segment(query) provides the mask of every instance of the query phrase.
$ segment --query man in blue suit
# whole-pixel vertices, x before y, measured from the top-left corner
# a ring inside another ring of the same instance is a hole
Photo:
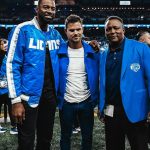
[[[123,21],[120,17],[116,16],[110,16],[105,23],[105,35],[108,40],[109,44],[108,50],[101,53],[100,60],[100,99],[99,108],[102,115],[104,113],[105,128],[106,142],[106,150],[125,150],[125,134],[129,141],[132,150],[148,150],[147,141],[147,131],[146,122],[148,118],[150,102],[149,103],[150,87],[150,65],[149,67],[150,52],[148,46],[142,43],[138,42],[134,40],[127,39],[124,35],[125,31]]]

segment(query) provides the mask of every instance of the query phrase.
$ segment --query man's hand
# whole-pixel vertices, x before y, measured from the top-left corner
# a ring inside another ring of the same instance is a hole
[[[148,112],[147,118],[147,122],[150,123],[150,112]]]
[[[12,105],[12,114],[16,122],[17,123],[22,124],[23,120],[25,120],[25,110],[23,105],[20,101],[19,103],[16,103]]]
[[[97,115],[99,119],[103,124],[105,121],[104,115],[101,113],[99,109],[97,111]]]
[[[90,41],[89,45],[96,51],[94,52],[99,52],[100,48],[100,47],[99,43],[95,40],[91,40],[93,41]]]

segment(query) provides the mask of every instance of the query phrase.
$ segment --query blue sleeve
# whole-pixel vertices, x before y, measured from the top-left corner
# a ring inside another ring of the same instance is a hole
[[[22,99],[16,97],[18,97],[21,95],[21,70],[23,62],[23,55],[25,47],[25,41],[26,41],[24,33],[19,25],[17,27],[12,30],[8,38],[8,53],[6,65],[8,67],[6,67],[8,86],[10,98],[14,99],[16,98],[20,101]]]
[[[150,97],[150,67],[149,63],[150,59],[150,48],[145,44],[143,44],[143,48],[144,46],[143,51],[143,57],[142,55],[143,59],[142,57],[143,63],[144,67],[143,65],[145,71],[145,75],[147,82],[148,86],[147,84],[148,88],[148,92]]]

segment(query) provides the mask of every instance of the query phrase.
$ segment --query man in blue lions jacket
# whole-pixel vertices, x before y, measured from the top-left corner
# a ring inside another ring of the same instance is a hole
[[[37,8],[37,16],[35,16],[33,20],[22,23],[15,27],[10,34],[9,39],[9,49],[7,61],[7,74],[9,93],[10,97],[12,100],[12,112],[18,124],[18,150],[34,150],[35,129],[36,129],[37,135],[36,150],[50,150],[50,143],[52,138],[54,119],[56,107],[56,94],[58,86],[58,71],[57,51],[59,48],[59,46],[63,41],[60,34],[54,29],[48,26],[52,21],[55,15],[55,11],[56,9],[54,0],[39,0]]]
[[[71,15],[66,18],[65,23],[65,30],[68,40],[68,42],[61,45],[58,52],[59,58],[60,76],[58,94],[58,98],[60,113],[61,135],[60,146],[62,150],[70,150],[70,146],[71,144],[70,140],[72,132],[74,121],[77,116],[78,118],[81,129],[82,139],[82,150],[92,150],[92,136],[94,120],[94,114],[93,109],[97,102],[99,94],[99,73],[97,65],[99,64],[99,55],[95,53],[95,51],[85,42],[81,40],[83,33],[82,20],[79,16],[75,15]]]
[[[124,35],[125,31],[122,19],[116,16],[111,16],[106,20],[105,25],[105,34],[109,42],[109,48],[101,54],[100,59],[100,102],[99,106],[101,113],[104,113],[105,128],[106,142],[106,150],[125,150],[125,134],[129,141],[132,150],[148,150],[147,141],[147,130],[146,125],[147,117],[149,112],[150,104],[149,98],[150,92],[150,68],[149,63],[150,55],[150,51],[147,45],[141,43],[134,40],[127,39]]]

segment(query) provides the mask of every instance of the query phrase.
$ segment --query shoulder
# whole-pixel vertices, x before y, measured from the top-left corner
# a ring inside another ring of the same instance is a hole
[[[49,32],[50,32],[57,36],[61,36],[59,32],[60,31],[58,31],[54,28],[53,27],[49,27]]]
[[[126,51],[127,50],[128,51],[129,50],[131,55],[132,55],[136,56],[138,53],[138,56],[143,57],[144,56],[145,58],[146,55],[150,55],[150,49],[147,44],[141,42],[131,39],[127,39],[126,43],[125,41],[125,46],[124,50]]]
[[[11,31],[11,32],[15,33],[19,33],[22,29],[22,31],[27,30],[30,28],[32,27],[30,26],[34,26],[32,21],[27,21],[22,23],[21,23],[14,27]]]
[[[133,47],[137,47],[142,48],[140,47],[145,47],[145,44],[136,40],[132,39],[127,39],[126,37],[125,41],[125,45],[128,45]]]
[[[88,47],[92,49],[93,48],[89,45],[90,44],[85,41],[83,39],[82,42],[83,46],[84,46]]]
[[[146,49],[150,47],[146,46],[148,45],[142,42],[137,41],[133,39],[126,39],[125,45],[126,45],[131,48],[138,50]]]

